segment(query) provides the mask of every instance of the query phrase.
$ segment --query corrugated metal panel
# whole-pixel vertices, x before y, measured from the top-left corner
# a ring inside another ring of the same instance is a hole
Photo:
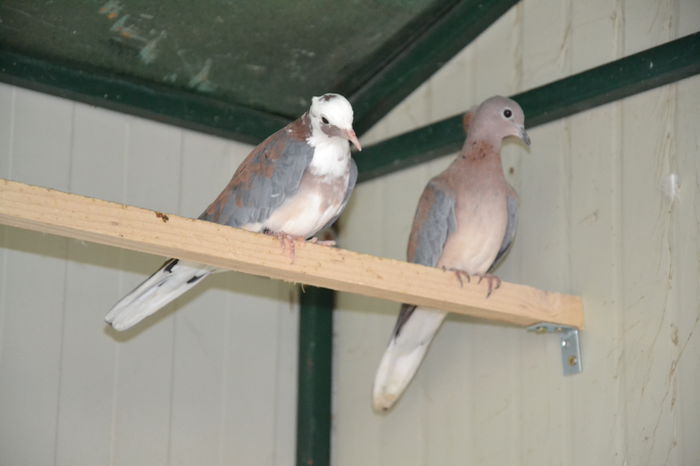
[[[521,220],[514,248],[499,272],[504,279],[584,296],[587,328],[583,334],[584,374],[562,377],[557,337],[529,335],[522,330],[480,323],[453,315],[442,328],[415,380],[394,410],[387,415],[374,415],[369,404],[372,380],[399,306],[342,293],[336,318],[334,465],[374,464],[429,465],[463,464],[506,465],[575,464],[691,465],[700,463],[700,396],[697,392],[700,370],[700,343],[695,332],[700,315],[700,252],[696,243],[700,233],[700,141],[696,127],[700,111],[700,79],[693,78],[532,130],[530,153],[513,143],[504,149],[504,165],[521,198]],[[700,4],[692,1],[638,2],[530,0],[519,4],[384,120],[362,141],[379,140],[452,114],[495,93],[509,95],[695,31],[700,23]],[[450,162],[449,157],[364,184],[358,189],[343,223],[342,240],[346,248],[402,259],[415,204],[426,181]],[[680,175],[680,191],[674,200],[666,195],[666,183],[671,172]]]
[[[210,277],[200,288],[171,305],[157,317],[122,335],[106,328],[102,319],[111,305],[162,262],[161,258],[0,226],[0,440],[0,464],[230,464],[293,465],[294,458],[297,310],[290,285],[231,272]],[[12,87],[0,85],[0,176],[73,192],[190,216],[197,215],[225,184],[250,147]]]

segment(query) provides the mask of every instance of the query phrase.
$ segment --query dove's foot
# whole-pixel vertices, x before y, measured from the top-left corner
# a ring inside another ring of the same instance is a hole
[[[485,274],[474,274],[480,278],[477,283],[481,284],[482,280],[486,280],[488,285],[488,289],[486,297],[489,298],[492,292],[500,287],[502,282],[500,278],[492,274],[487,273]],[[495,287],[494,285],[495,282]]]
[[[463,287],[463,281],[462,277],[465,277],[468,283],[472,280],[470,274],[465,271],[453,268],[448,268],[444,266],[442,266],[443,271],[449,271],[454,272],[460,284],[460,287]]]
[[[296,242],[298,240],[304,240],[304,238],[298,237],[281,232],[274,233],[270,232],[269,234],[275,237],[280,241],[280,245],[283,252],[288,252],[290,258],[293,264],[295,258]]]
[[[274,233],[265,231],[267,233],[279,239],[282,251],[288,251],[290,258],[293,264],[295,258],[296,242],[299,241],[305,242],[305,238],[300,236],[296,236],[281,232]],[[319,240],[316,236],[308,240],[308,242],[325,246],[329,246],[331,247],[336,245],[336,241],[332,240]]]
[[[336,241],[334,240],[321,240],[316,237],[313,237],[308,240],[308,242],[324,246],[328,246],[331,247],[336,246]]]

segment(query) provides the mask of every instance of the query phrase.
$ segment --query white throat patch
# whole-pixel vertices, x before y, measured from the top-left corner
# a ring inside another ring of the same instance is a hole
[[[330,137],[323,132],[314,122],[311,136],[306,139],[307,143],[314,147],[314,155],[309,167],[311,174],[318,176],[326,176],[335,177],[344,175],[347,171],[350,158],[350,150],[349,143],[346,139],[339,137]]]

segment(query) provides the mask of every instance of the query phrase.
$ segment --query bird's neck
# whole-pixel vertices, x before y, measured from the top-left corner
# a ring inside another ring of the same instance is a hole
[[[329,176],[334,177],[343,175],[347,172],[347,168],[350,158],[350,151],[348,141],[342,138],[334,137],[329,137],[318,130],[315,135],[312,135],[307,141],[314,149],[314,155],[309,167],[312,174],[318,176]]]
[[[501,167],[501,158],[500,154],[501,146],[501,139],[495,139],[491,140],[483,139],[474,139],[468,138],[465,143],[459,157],[454,161],[462,164],[486,166],[492,167],[495,166]]]
[[[467,190],[474,189],[478,186],[487,191],[501,188],[506,181],[501,159],[500,152],[490,144],[483,141],[476,141],[472,144],[468,140],[461,153],[446,171],[451,173],[451,182],[456,192],[463,192]]]

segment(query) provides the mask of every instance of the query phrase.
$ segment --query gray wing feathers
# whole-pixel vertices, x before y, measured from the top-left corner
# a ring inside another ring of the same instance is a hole
[[[438,186],[438,184],[431,181],[426,187],[421,197],[415,219],[412,232],[409,239],[409,260],[414,263],[429,266],[436,266],[441,256],[448,237],[456,228],[455,201],[453,197]],[[402,304],[394,330],[394,336],[398,336],[403,326],[411,316],[417,306],[406,304]],[[425,215],[421,215],[423,204],[432,200]]]
[[[436,266],[443,251],[448,235],[456,229],[455,199],[435,184],[430,182],[423,193],[431,190],[434,195],[434,200],[428,211],[427,215],[418,226],[414,220],[415,248],[411,262],[429,266]]]
[[[222,203],[216,210],[216,215],[209,215],[209,208],[199,218],[236,227],[252,223],[262,223],[288,198],[297,192],[304,172],[313,158],[313,148],[304,141],[287,138],[282,138],[282,133],[268,142],[265,148],[253,156],[246,168],[250,170],[250,179],[227,186],[230,193],[216,201]],[[274,156],[279,151],[279,156]]]

